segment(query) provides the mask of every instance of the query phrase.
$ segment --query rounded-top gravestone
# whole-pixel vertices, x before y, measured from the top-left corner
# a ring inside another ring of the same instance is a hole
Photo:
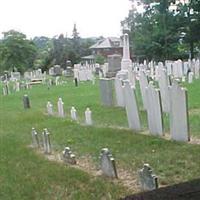
[[[25,94],[23,97],[23,104],[25,109],[31,108],[30,107],[30,101],[28,95]]]

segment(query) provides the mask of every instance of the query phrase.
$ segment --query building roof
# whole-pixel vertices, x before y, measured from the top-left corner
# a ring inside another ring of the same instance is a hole
[[[96,44],[95,44],[90,47],[90,49],[94,49],[107,48],[120,48],[124,47],[122,45],[122,40],[120,38],[114,37],[109,37],[107,38],[99,40]]]
[[[94,55],[91,55],[87,56],[81,57],[82,59],[87,60],[94,60],[95,58],[95,56]]]

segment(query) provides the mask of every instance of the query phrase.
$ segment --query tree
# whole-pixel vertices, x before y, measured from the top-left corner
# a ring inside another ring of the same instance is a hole
[[[0,52],[1,70],[14,70],[15,68],[19,71],[22,72],[29,68],[33,66],[33,63],[37,52],[35,44],[31,41],[27,39],[26,40],[26,35],[23,34],[14,30],[9,30],[11,31],[5,32],[3,34],[3,38],[0,44]]]
[[[199,44],[200,36],[199,18],[200,6],[199,7],[200,1],[196,0],[191,0],[189,4],[185,4],[181,3],[177,4],[177,1],[171,0],[138,0],[138,2],[142,4],[144,8],[144,12],[139,13],[134,5],[130,11],[128,16],[122,23],[123,26],[127,25],[130,30],[129,34],[130,36],[130,44],[132,45],[133,53],[138,56],[145,58],[157,60],[174,59],[185,56],[185,52],[183,50],[185,47],[184,43],[189,45],[192,57],[193,57],[194,43],[196,46]],[[172,3],[175,3],[176,10],[171,9],[172,7]],[[129,0],[134,3],[134,0]],[[187,12],[183,10],[186,8]]]

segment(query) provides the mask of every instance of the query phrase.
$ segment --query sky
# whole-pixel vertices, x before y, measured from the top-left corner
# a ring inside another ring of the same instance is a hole
[[[53,37],[62,33],[66,36],[71,37],[74,24],[76,22],[77,29],[81,37],[97,37],[102,36],[106,37],[113,36],[119,37],[121,34],[121,30],[120,23],[124,18],[128,16],[129,9],[131,9],[131,5],[129,0],[0,0],[0,33],[13,29],[21,32],[27,35],[28,38],[32,38],[35,36],[42,36]],[[0,37],[2,37],[1,33]]]

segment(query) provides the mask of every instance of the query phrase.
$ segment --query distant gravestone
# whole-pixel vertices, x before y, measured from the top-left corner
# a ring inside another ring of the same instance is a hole
[[[93,121],[92,123],[92,112],[88,107],[85,112],[85,121],[86,125],[92,125]]]
[[[43,147],[44,151],[46,154],[50,154],[51,152],[51,145],[50,138],[50,134],[46,128],[45,128],[42,134],[43,136]]]
[[[134,129],[132,130],[140,131],[141,129],[141,127],[139,113],[136,98],[135,91],[133,87],[132,88],[128,80],[127,80],[125,81],[124,82],[124,92],[125,96],[126,112],[128,120],[129,128]]]
[[[30,107],[30,101],[28,95],[24,95],[23,98],[23,104],[25,109],[29,109]]]
[[[194,74],[193,72],[189,72],[188,75],[188,83],[192,83],[193,82],[193,78]]]
[[[117,177],[117,172],[116,168],[115,161],[112,155],[108,149],[109,148],[104,148],[101,150],[100,157],[100,167],[104,175],[109,176],[107,177],[117,178],[118,176]]]
[[[113,84],[114,79],[102,78],[100,80],[99,78],[100,93],[101,101],[103,105],[108,106],[113,106],[114,104],[114,82]]]
[[[77,119],[77,112],[75,108],[76,107],[72,107],[70,112],[71,114],[71,119],[76,121]]]
[[[107,78],[115,77],[116,73],[121,69],[121,55],[117,55],[116,54],[112,55],[108,55],[108,69],[106,75]]]
[[[189,133],[189,129],[188,110],[188,104],[187,91],[186,89],[179,86],[177,81],[175,80],[174,80],[170,89],[170,130],[171,138],[178,141],[188,141],[190,140]]]
[[[32,142],[34,147],[39,148],[40,146],[40,144],[38,134],[36,130],[34,129],[36,128],[32,128],[31,135],[32,133]]]
[[[157,176],[155,176],[152,172],[152,170],[150,166],[148,165],[150,164],[144,164],[143,168],[140,170],[139,171],[139,180],[141,188],[144,191],[150,191],[158,188],[158,181]]]
[[[148,79],[144,71],[140,71],[139,81],[141,94],[142,98],[143,106],[144,110],[147,110],[147,106],[146,93],[145,91],[147,86],[148,86]]]
[[[71,151],[69,147],[65,147],[65,148],[62,152],[62,158],[65,163],[69,164],[73,164],[73,165],[77,163],[76,160],[75,156]]]
[[[163,111],[169,113],[170,105],[169,106],[170,101],[169,100],[169,87],[171,83],[170,84],[170,79],[165,69],[160,69],[159,72],[158,83],[160,90],[161,97],[162,103],[162,107]]]
[[[152,82],[151,81],[146,89],[147,107],[147,114],[148,124],[149,130],[152,135],[157,135],[162,136],[163,134],[163,125],[162,110],[161,99],[160,90],[155,88],[154,87]]]
[[[78,87],[78,78],[76,77],[74,78],[75,86]]]
[[[50,103],[48,100],[47,104],[46,108],[47,106],[47,111],[48,115],[53,115],[53,104],[52,106],[51,101]]]
[[[115,87],[116,103],[117,106],[121,107],[125,107],[124,95],[123,86],[122,79],[120,77],[116,76],[115,81],[115,85],[114,83]]]
[[[59,98],[57,103],[58,109],[58,116],[64,118],[65,115],[64,110],[64,102],[63,104],[62,98]]]

